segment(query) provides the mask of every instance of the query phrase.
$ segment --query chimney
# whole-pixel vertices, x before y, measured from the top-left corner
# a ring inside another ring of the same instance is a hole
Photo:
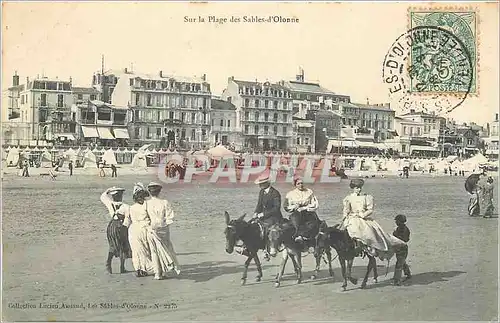
[[[366,105],[369,105],[369,98],[366,98]]]
[[[13,77],[13,86],[18,86],[19,84],[19,74],[18,76],[17,71],[15,71],[15,73]],[[498,118],[498,113],[497,116]]]
[[[162,77],[163,77],[163,72],[161,69],[159,72],[159,76]]]
[[[498,119],[499,115],[497,112],[495,115],[495,121],[499,122],[497,121],[500,121]]]
[[[128,73],[128,68],[124,68],[124,73]]]
[[[203,81],[206,81],[206,74],[203,74],[201,78]]]

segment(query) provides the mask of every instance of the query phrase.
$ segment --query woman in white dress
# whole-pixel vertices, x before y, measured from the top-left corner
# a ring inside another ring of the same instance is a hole
[[[151,254],[148,242],[148,230],[151,226],[151,221],[148,215],[146,208],[145,198],[149,195],[146,189],[139,183],[133,187],[133,196],[134,204],[130,206],[128,215],[124,221],[124,225],[128,226],[128,236],[132,254],[132,261],[137,277],[144,277],[148,275],[148,272],[152,270],[151,265]]]
[[[343,201],[343,219],[340,227],[347,229],[349,236],[359,243],[366,245],[369,253],[383,260],[391,258],[397,249],[406,243],[390,234],[386,234],[378,223],[372,219],[374,201],[372,195],[360,194],[365,181],[361,179],[352,179],[350,185],[353,193],[347,196]]]
[[[168,271],[173,270],[179,275],[180,271],[176,266],[175,268],[173,258],[169,253],[167,247],[153,229],[151,225],[151,219],[148,213],[148,202],[145,198],[149,196],[149,192],[140,182],[134,185],[133,194],[134,204],[130,206],[129,215],[124,224],[129,225],[129,240],[132,251],[132,260],[136,273],[137,278],[147,276],[150,272],[154,273],[154,278],[158,280],[163,278]]]

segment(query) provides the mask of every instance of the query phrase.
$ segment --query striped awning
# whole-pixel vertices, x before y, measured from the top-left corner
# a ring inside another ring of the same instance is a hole
[[[105,139],[110,140],[115,139],[115,138],[111,132],[110,128],[106,127],[97,127],[97,129],[99,136],[100,139]]]

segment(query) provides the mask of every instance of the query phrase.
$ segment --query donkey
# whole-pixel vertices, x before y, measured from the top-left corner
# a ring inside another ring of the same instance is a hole
[[[284,219],[282,223],[271,226],[268,233],[268,239],[270,246],[270,255],[274,257],[277,253],[280,246],[284,245],[283,254],[283,258],[276,276],[275,287],[279,287],[281,279],[283,275],[286,264],[289,256],[293,263],[295,272],[297,276],[297,284],[302,283],[302,253],[315,246],[315,240],[310,240],[306,243],[296,242],[293,237],[295,229],[290,220]],[[315,253],[316,263],[315,275],[314,273],[310,278],[315,280],[319,272],[322,253]],[[333,276],[333,270],[331,264],[331,254],[329,246],[328,248],[321,249],[327,254],[330,276]]]
[[[261,281],[262,275],[262,268],[257,252],[265,249],[265,237],[262,237],[261,232],[261,228],[259,224],[255,222],[247,222],[244,220],[245,214],[236,219],[231,220],[228,212],[225,212],[225,219],[226,227],[225,231],[226,243],[226,252],[230,254],[233,252],[237,242],[241,240],[246,248],[247,252],[242,254],[248,257],[245,263],[245,268],[241,280],[241,284],[245,285],[246,283],[248,267],[253,258],[257,267],[258,273],[256,280],[257,282]]]
[[[315,254],[321,254],[331,247],[335,249],[338,255],[344,281],[342,287],[344,292],[347,287],[347,278],[352,284],[356,285],[358,281],[357,278],[353,278],[351,274],[354,258],[358,256],[366,257],[367,256],[369,260],[366,274],[361,285],[361,288],[366,288],[368,277],[372,269],[374,272],[374,280],[376,283],[378,278],[376,258],[370,254],[363,245],[356,247],[353,239],[348,234],[347,230],[341,230],[338,228],[338,224],[332,227],[328,227],[323,221],[320,226],[318,234],[316,237],[316,247]]]

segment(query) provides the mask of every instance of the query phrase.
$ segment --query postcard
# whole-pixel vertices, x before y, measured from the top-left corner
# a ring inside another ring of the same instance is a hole
[[[499,31],[498,2],[296,2],[5,2],[2,6],[1,208],[2,212],[2,319],[7,322],[26,321],[498,321],[498,245]]]

